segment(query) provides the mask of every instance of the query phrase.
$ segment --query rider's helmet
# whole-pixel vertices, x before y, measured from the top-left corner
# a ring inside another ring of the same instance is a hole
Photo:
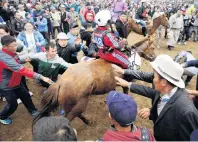
[[[106,26],[109,20],[111,20],[111,15],[110,11],[106,10],[101,10],[103,11],[98,12],[95,17],[95,21],[98,25],[99,26]]]

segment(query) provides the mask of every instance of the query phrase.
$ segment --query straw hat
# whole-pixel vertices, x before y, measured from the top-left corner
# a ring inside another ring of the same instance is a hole
[[[181,65],[173,61],[173,60],[170,56],[166,55],[159,55],[152,63],[151,61],[151,65],[156,72],[158,73],[164,78],[171,83],[180,88],[185,88],[185,85],[181,77],[182,77],[184,70],[181,66]]]

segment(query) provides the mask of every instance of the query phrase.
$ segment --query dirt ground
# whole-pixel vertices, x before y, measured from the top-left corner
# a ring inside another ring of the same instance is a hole
[[[85,113],[86,117],[94,123],[90,125],[85,125],[82,121],[77,118],[72,122],[72,126],[77,130],[78,134],[78,140],[84,141],[87,140],[95,140],[103,136],[105,132],[109,127],[107,108],[104,103],[106,95],[95,96],[91,96],[89,102],[88,107]],[[18,108],[14,114],[10,117],[13,121],[13,125],[5,126],[0,123],[0,140],[10,141],[15,140],[22,141],[27,141],[32,139],[31,128],[32,122],[32,118],[29,114],[22,103],[18,107]],[[167,40],[163,39],[161,44],[161,48],[155,50],[157,55],[162,54],[167,54],[173,57],[179,52],[183,50],[189,50],[193,51],[193,55],[198,59],[198,51],[197,53],[198,43],[193,42],[189,41],[187,45],[177,45],[177,47],[171,51],[167,51]],[[28,86],[30,90],[34,95],[32,98],[35,105],[39,108],[39,103],[43,94],[41,93],[43,88],[38,85],[33,81],[29,79],[28,82]],[[151,107],[151,102],[149,99],[130,93],[136,101],[138,105],[138,110],[147,107]],[[152,130],[153,125],[152,121],[146,120],[140,119],[142,118],[137,117],[135,124],[138,126],[143,126],[148,128]],[[143,37],[139,35],[133,33],[128,37],[129,44],[135,43],[141,40]],[[147,71],[152,71],[148,61],[142,60],[143,64],[140,70]],[[194,77],[190,84],[186,87],[189,89],[195,89],[196,77]],[[0,111],[6,103],[0,100]],[[150,85],[143,82],[136,81],[137,83],[149,86]],[[117,90],[121,90],[118,87]]]

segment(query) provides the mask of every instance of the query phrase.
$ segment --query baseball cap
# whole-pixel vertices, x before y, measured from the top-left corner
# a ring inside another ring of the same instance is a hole
[[[191,133],[190,140],[191,141],[198,141],[198,129],[196,129]]]
[[[135,121],[137,112],[137,105],[133,98],[129,95],[116,91],[113,91],[109,92],[106,98],[107,105],[112,118],[122,126],[126,126],[130,125]]]
[[[66,40],[70,39],[69,38],[65,33],[61,32],[57,35],[57,39]]]
[[[75,22],[74,22],[70,24],[70,29],[75,28],[80,26]]]

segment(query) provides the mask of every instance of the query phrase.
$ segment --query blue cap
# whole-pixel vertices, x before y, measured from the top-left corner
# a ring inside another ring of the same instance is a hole
[[[198,141],[198,129],[194,130],[191,134],[190,139],[190,141]]]
[[[109,92],[106,98],[106,100],[108,107],[110,113],[112,118],[122,126],[126,126],[130,125],[135,121],[137,112],[137,105],[133,98],[129,95],[116,91],[113,91]]]

